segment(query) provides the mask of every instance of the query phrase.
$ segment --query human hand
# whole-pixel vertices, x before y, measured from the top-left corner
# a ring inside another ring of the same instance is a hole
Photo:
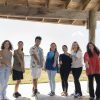
[[[41,69],[44,71],[46,71],[46,68],[44,67]]]
[[[89,68],[89,65],[85,65],[86,68]]]
[[[0,68],[2,66],[1,62],[0,64]]]
[[[56,62],[54,62],[53,67],[56,67]]]
[[[60,66],[62,63],[62,61],[59,61]]]

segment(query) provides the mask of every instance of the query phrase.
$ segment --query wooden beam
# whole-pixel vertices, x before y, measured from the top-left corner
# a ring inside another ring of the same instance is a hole
[[[61,19],[60,20],[59,18],[58,23],[60,23]]]
[[[94,10],[99,11],[100,9],[100,0],[99,0],[96,5],[94,9]]]
[[[5,0],[5,6],[7,6],[7,0]]]
[[[26,0],[26,7],[29,7],[29,4],[28,0]]]
[[[49,8],[49,4],[50,0],[46,0],[46,2],[45,7],[48,8]]]
[[[66,0],[65,3],[65,7],[67,10],[68,5],[70,4],[71,0]]]
[[[77,9],[81,10],[85,10],[90,2],[92,0],[81,0],[81,6]],[[76,21],[78,20],[74,20],[72,23],[72,26]]]
[[[22,16],[29,17],[27,16],[32,17],[44,18],[42,17],[49,18],[58,18],[59,20],[59,18],[71,20],[87,20],[88,16],[88,11],[77,11],[73,10],[61,9],[48,9],[50,8],[46,9],[44,8],[46,7],[42,8],[37,8],[29,7],[27,8],[23,6],[24,7],[20,6],[8,6],[10,5],[6,6],[2,6],[1,4],[0,9],[0,15],[15,16]]]
[[[86,10],[86,8],[91,1],[92,0],[82,0],[81,3],[80,9],[85,10]],[[82,7],[82,5],[83,5],[83,6]]]
[[[95,35],[96,23],[96,11],[95,10],[91,10],[89,14],[89,42],[91,42],[95,43]]]

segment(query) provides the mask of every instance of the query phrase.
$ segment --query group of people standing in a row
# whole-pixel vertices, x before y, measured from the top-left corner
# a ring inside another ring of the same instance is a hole
[[[31,62],[31,73],[33,80],[33,89],[32,87],[33,96],[34,96],[39,93],[38,89],[37,88],[38,79],[40,78],[42,69],[45,69],[47,72],[49,80],[50,87],[50,91],[51,90],[49,94],[50,96],[54,96],[55,94],[55,88],[56,86],[55,81],[55,77],[58,70],[60,73],[62,85],[62,90],[64,91],[60,94],[63,96],[68,96],[68,78],[71,71],[74,79],[75,89],[75,93],[72,95],[77,98],[82,96],[81,84],[80,83],[79,79],[81,75],[82,71],[83,64],[82,61],[83,57],[82,56],[82,52],[77,42],[73,42],[71,50],[71,54],[69,53],[68,52],[68,47],[65,45],[62,46],[63,54],[59,54],[57,50],[57,47],[55,43],[51,43],[49,52],[47,54],[46,61],[44,61],[43,50],[40,46],[41,40],[42,40],[40,36],[37,36],[35,39],[35,43],[33,47],[32,46],[30,50]],[[12,49],[12,45],[10,41],[9,40],[5,40],[2,44],[0,52],[0,100],[7,100],[6,93],[7,83],[9,79],[9,76],[11,72],[11,69],[12,69],[12,77],[15,82],[16,80],[15,88],[13,96],[16,98],[17,98],[22,95],[18,92],[19,84],[20,84],[22,79],[23,79],[23,73],[25,72],[24,59],[23,46],[23,42],[21,41],[18,42],[18,49],[14,50],[14,54],[11,53]],[[87,45],[87,51],[84,55],[84,60],[86,68],[86,71],[88,79],[89,90],[90,100],[94,100],[94,99],[96,95],[96,100],[100,100],[100,52],[98,48],[91,42],[90,41]],[[93,81],[95,77],[96,83],[96,91],[94,94],[94,88]],[[13,60],[13,67],[11,68],[12,64],[11,65],[12,56],[12,54],[14,59]]]

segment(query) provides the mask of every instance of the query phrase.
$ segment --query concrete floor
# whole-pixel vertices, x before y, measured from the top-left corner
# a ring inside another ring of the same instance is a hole
[[[20,97],[17,99],[16,99],[12,96],[13,94],[14,89],[14,85],[9,85],[7,89],[7,97],[11,100],[88,100],[88,93],[87,82],[85,81],[81,81],[81,84],[83,96],[82,98],[76,99],[74,97],[70,96],[74,91],[74,83],[73,82],[69,82],[69,86],[68,91],[69,96],[67,97],[62,97],[61,94],[62,90],[61,83],[56,83],[56,95],[52,97],[48,96],[48,94],[50,91],[49,84],[47,83],[40,84],[38,85],[38,89],[41,94],[37,95],[37,97],[32,97],[32,84],[26,84],[20,85],[19,91],[22,95],[22,97]]]

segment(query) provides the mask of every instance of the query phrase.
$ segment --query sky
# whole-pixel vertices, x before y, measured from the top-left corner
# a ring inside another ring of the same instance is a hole
[[[40,36],[42,37],[42,41],[40,46],[42,47],[44,51],[44,53],[45,57],[48,51],[49,51],[50,45],[53,41],[54,42],[57,44],[57,48],[59,53],[62,53],[62,45],[67,45],[70,53],[71,46],[74,41],[77,41],[79,44],[83,52],[87,51],[86,50],[86,46],[88,42],[88,36],[89,30],[85,28],[87,27],[85,26],[76,26],[60,24],[44,23],[42,22],[26,21],[17,20],[5,19],[0,18],[0,47],[4,40],[10,40],[13,45],[13,49],[17,49],[17,44],[20,40],[24,42],[24,51],[25,55],[29,55],[30,46],[31,48],[34,44],[34,41],[36,36]],[[96,44],[99,49],[100,47],[100,22],[97,22],[96,33]]]

